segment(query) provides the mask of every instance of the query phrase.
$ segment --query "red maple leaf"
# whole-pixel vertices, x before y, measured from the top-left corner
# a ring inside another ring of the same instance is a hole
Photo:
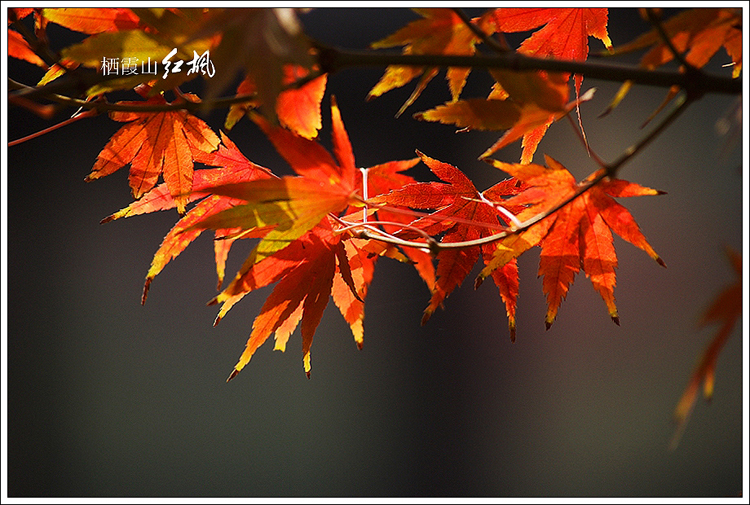
[[[161,112],[129,112],[111,111],[110,116],[113,120],[128,123],[115,133],[99,154],[90,174],[86,178],[87,182],[113,173],[130,163],[129,183],[134,198],[139,199],[156,185],[158,179],[161,174],[180,213],[184,213],[189,194],[193,188],[193,162],[202,153],[210,153],[219,147],[220,139],[205,122],[183,110]],[[117,102],[121,104],[141,105],[169,103],[160,94],[143,102]],[[149,86],[139,86],[137,90],[145,97]],[[194,99],[189,95],[185,95],[187,99]]]
[[[517,52],[536,57],[552,57],[557,59],[583,61],[588,57],[588,37],[593,36],[601,40],[611,50],[612,44],[607,32],[608,8],[499,8],[494,11],[493,18],[496,31],[515,32],[531,30],[543,26],[523,42]],[[583,77],[576,74],[576,92],[579,92]]]
[[[605,178],[561,208],[520,233],[514,234],[499,241],[492,259],[480,274],[479,283],[493,271],[535,245],[542,247],[539,275],[543,276],[543,290],[547,296],[548,309],[544,324],[549,328],[556,317],[558,309],[577,273],[582,269],[602,297],[614,322],[620,324],[615,302],[614,293],[617,258],[610,229],[627,241],[642,249],[661,265],[665,264],[648,243],[629,211],[612,198],[664,194],[662,192],[619,179]],[[578,184],[566,168],[550,157],[546,156],[547,167],[534,164],[510,164],[489,159],[492,165],[526,183],[526,188],[516,196],[504,201],[504,205],[521,205],[527,207],[515,217],[521,222],[542,214],[571,198],[588,180]],[[591,178],[601,175],[597,172]]]
[[[520,53],[541,58],[552,57],[557,59],[581,61],[586,60],[588,55],[588,37],[592,36],[599,38],[611,51],[612,45],[607,33],[608,10],[604,8],[501,8],[494,11],[492,19],[495,31],[512,32],[531,30],[544,25],[523,42],[518,49]],[[528,128],[522,133],[524,150],[521,163],[530,163],[534,152],[550,124],[559,117],[549,116],[545,123],[532,128]],[[576,74],[575,79],[576,109],[578,110],[579,124],[583,132],[578,103],[583,76]],[[508,145],[502,140],[482,155],[484,157],[499,149],[498,145]],[[499,85],[505,87],[504,82],[498,81]],[[564,80],[569,80],[566,73]]]
[[[279,152],[299,175],[236,184],[218,185],[210,188],[212,193],[239,199],[244,203],[209,217],[196,225],[205,228],[219,229],[226,228],[240,228],[248,230],[264,226],[274,227],[261,241],[251,255],[256,263],[286,247],[321,222],[328,213],[342,214],[350,204],[364,205],[358,185],[360,181],[349,143],[338,108],[332,99],[333,135],[334,151],[337,161],[317,142],[301,137],[286,129],[272,126],[261,115],[253,114],[253,120],[260,126]]]
[[[414,221],[398,235],[404,237],[413,236],[407,230],[417,228],[432,236],[443,234],[441,244],[471,241],[491,235],[505,228],[501,220],[503,214],[486,198],[485,193],[497,201],[519,192],[515,180],[502,181],[481,194],[472,182],[456,167],[431,158],[418,152],[421,159],[442,182],[418,183],[410,184],[377,198],[371,199],[372,203],[407,207],[415,209],[431,209],[435,211]],[[422,319],[422,325],[426,322],[449,294],[463,282],[481,254],[485,261],[489,261],[494,249],[490,244],[479,247],[443,248],[437,255],[437,279],[432,288],[432,297]],[[511,339],[515,341],[515,311],[518,288],[518,275],[514,260],[492,273],[500,292],[509,320]]]
[[[259,262],[253,263],[246,269],[219,295],[211,303],[224,303],[217,319],[217,323],[232,304],[249,292],[278,281],[253,324],[253,329],[243,352],[228,379],[234,378],[250,360],[257,348],[265,342],[271,334],[275,334],[276,348],[283,351],[292,332],[301,323],[303,359],[305,372],[310,376],[310,351],[314,334],[331,295],[350,326],[357,342],[361,346],[363,335],[363,300],[372,277],[373,259],[359,253],[354,245],[345,246],[345,234],[335,233],[327,218],[318,225],[283,249]],[[350,264],[350,256],[358,260],[353,268]]]

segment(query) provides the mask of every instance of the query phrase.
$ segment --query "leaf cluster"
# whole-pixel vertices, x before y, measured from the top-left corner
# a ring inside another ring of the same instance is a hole
[[[371,45],[372,50],[400,48],[401,54],[373,52],[365,56],[328,47],[306,36],[303,26],[304,13],[293,9],[19,8],[10,10],[9,55],[46,69],[37,86],[15,84],[10,102],[40,113],[40,97],[60,107],[73,105],[104,113],[122,126],[103,147],[86,181],[93,181],[129,165],[129,185],[135,201],[102,222],[173,208],[181,215],[156,252],[145,280],[142,303],[154,278],[205,230],[213,230],[219,294],[209,302],[220,306],[215,325],[249,292],[275,284],[253,324],[247,344],[228,379],[235,377],[262,344],[273,335],[276,349],[283,350],[297,326],[301,326],[303,367],[310,376],[312,340],[330,298],[350,327],[357,346],[363,346],[365,302],[377,262],[382,256],[413,265],[432,293],[422,318],[423,325],[481,259],[482,267],[475,288],[490,276],[505,307],[511,341],[516,339],[516,308],[519,286],[517,258],[535,246],[542,248],[538,272],[547,301],[546,328],[550,328],[577,274],[582,271],[602,298],[613,322],[620,324],[614,294],[617,260],[612,231],[665,266],[619,199],[664,193],[617,177],[619,170],[704,92],[734,90],[742,67],[741,16],[735,9],[693,9],[661,22],[652,11],[653,30],[628,44],[615,48],[607,33],[607,8],[497,8],[470,20],[460,9],[415,8],[418,18]],[[500,131],[502,136],[478,156],[508,178],[481,192],[459,168],[418,151],[413,159],[389,161],[367,168],[359,168],[335,97],[330,97],[332,153],[319,142],[328,77],[345,66],[385,63],[384,73],[365,98],[371,101],[398,87],[417,84],[396,115],[404,114],[444,66],[451,100],[414,114],[414,120],[452,125],[462,130]],[[609,107],[614,110],[634,83],[648,81],[670,88],[664,105],[683,92],[675,107],[654,130],[612,163],[601,161],[586,141],[580,109],[595,90],[581,91],[585,75],[603,75],[606,67],[589,61],[589,37],[599,40],[609,57],[648,48],[639,67],[614,75],[625,83]],[[554,158],[545,154],[545,166],[531,161],[550,125],[575,111],[583,149],[589,149],[600,168],[580,182]],[[188,61],[207,53],[221,72],[212,80],[202,72],[175,71],[162,75],[104,75],[102,57],[159,61],[174,49],[174,58]],[[255,123],[295,173],[284,177],[247,159],[227,134],[242,119]],[[50,22],[87,35],[82,41],[53,54],[46,40],[46,27]],[[258,241],[238,272],[222,290],[228,253],[235,240]],[[471,71],[487,69],[494,83],[484,96],[466,98],[462,93]],[[701,69],[723,47],[733,64],[731,77],[708,76]],[[223,131],[216,132],[193,112],[216,107],[229,107]],[[520,139],[522,146],[520,164],[490,158]],[[181,92],[179,85],[202,76],[207,87],[203,97]],[[424,183],[407,174],[417,163],[425,164],[438,180]],[[135,90],[143,100],[108,102],[112,91]],[[504,33],[531,33],[516,49],[509,47]],[[229,97],[218,98],[239,74],[242,80]],[[677,60],[677,72],[658,74],[656,68]]]

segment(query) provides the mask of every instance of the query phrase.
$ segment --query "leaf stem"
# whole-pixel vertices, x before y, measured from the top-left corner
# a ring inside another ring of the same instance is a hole
[[[611,164],[603,164],[602,169],[598,170],[587,177],[572,194],[552,207],[512,227],[495,234],[473,240],[468,240],[461,242],[437,242],[429,247],[431,251],[439,251],[445,249],[459,249],[467,247],[473,247],[491,243],[513,234],[525,231],[546,217],[550,216],[564,207],[606,178],[615,176],[620,168],[645,147],[649,144],[676,119],[684,112],[693,100],[683,94],[678,97],[677,104],[670,114],[652,131],[645,137],[635,144],[627,148],[623,154]],[[398,245],[425,248],[424,244],[417,242],[409,243],[402,243]],[[382,240],[378,237],[369,237],[375,240]]]
[[[588,153],[600,167],[606,169],[607,165],[590,147],[590,146],[579,128],[574,122],[569,113],[566,116],[573,130],[574,131],[584,147],[585,147]]]
[[[601,169],[591,174],[577,187],[576,191],[552,207],[524,221],[517,224],[498,233],[477,239],[468,241],[444,243],[435,241],[429,244],[429,249],[434,254],[445,249],[457,249],[485,245],[526,230],[535,224],[558,211],[570,203],[603,180],[608,177],[614,177],[621,167],[651,142],[681,114],[693,100],[684,94],[679,96],[677,104],[672,111],[652,132],[635,144],[626,149],[624,153],[611,164],[603,164]],[[424,249],[426,245],[420,242],[411,242],[398,239],[397,245],[416,247]],[[380,237],[367,235],[366,238],[388,242],[391,241]]]

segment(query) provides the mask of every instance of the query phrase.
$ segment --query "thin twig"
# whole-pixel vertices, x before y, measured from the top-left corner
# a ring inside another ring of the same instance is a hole
[[[90,109],[95,109],[100,112],[109,111],[148,112],[164,112],[180,110],[199,111],[208,109],[225,108],[229,106],[258,100],[256,93],[238,95],[199,102],[182,101],[165,104],[151,104],[147,105],[110,103],[103,101],[87,101],[55,93],[50,93],[43,96],[50,100],[68,105]],[[309,75],[283,87],[282,91],[298,88],[323,74],[319,72],[314,72]],[[32,87],[12,80],[13,88],[23,91],[30,91],[26,93],[21,93],[17,95],[26,98],[37,95],[32,93],[45,87]],[[9,87],[11,81],[9,78]]]
[[[33,139],[55,130],[86,117],[90,117],[98,114],[99,112],[90,110],[75,115],[68,119],[42,130],[31,134],[25,137],[8,142],[8,146],[11,147]]]
[[[669,36],[666,32],[662,23],[659,17],[656,13],[653,8],[644,8],[645,12],[648,18],[648,20],[659,35],[661,37],[662,41],[670,51],[675,59],[683,66],[687,69],[697,70],[694,66],[687,62],[683,55],[677,50]]]
[[[665,119],[645,137],[625,150],[623,154],[611,164],[604,163],[601,169],[588,176],[576,189],[571,195],[550,208],[522,222],[518,225],[488,236],[473,240],[447,243],[437,242],[429,245],[430,252],[435,253],[445,249],[456,249],[479,246],[500,240],[510,235],[522,232],[571,203],[606,178],[613,178],[622,166],[650,143],[665,129],[684,112],[693,101],[685,95],[681,95],[675,107]],[[418,242],[400,241],[396,245],[424,248],[428,245]],[[390,241],[374,236],[366,236],[375,240]]]
[[[492,49],[501,54],[509,52],[511,50],[504,38],[499,42],[487,34],[470,19],[462,9],[458,8],[452,8],[453,12],[460,18],[473,33]]]

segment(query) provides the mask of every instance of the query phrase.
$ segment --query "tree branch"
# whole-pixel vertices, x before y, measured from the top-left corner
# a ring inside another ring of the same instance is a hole
[[[420,55],[350,51],[317,45],[318,59],[321,69],[319,73],[294,83],[290,88],[297,88],[322,73],[332,73],[348,67],[363,66],[386,66],[390,65],[506,69],[517,71],[529,71],[540,70],[580,74],[586,77],[615,82],[631,81],[638,84],[662,87],[678,86],[697,96],[707,93],[732,94],[742,94],[742,80],[710,74],[699,70],[688,72],[643,69],[638,67],[607,64],[589,61],[584,62],[530,57],[514,52],[492,55],[475,54],[471,56],[449,55]],[[160,106],[119,106],[102,102],[87,102],[70,96],[81,95],[92,86],[116,79],[122,76],[103,75],[77,69],[44,86],[33,87],[26,86],[11,93],[11,97],[31,99],[44,98],[86,108],[95,108],[100,111],[117,110],[152,112],[181,109],[190,110],[220,108],[254,99],[251,95],[222,98],[197,104],[190,102]]]
[[[359,66],[386,66],[390,65],[509,69],[515,71],[527,71],[540,70],[580,74],[586,77],[609,81],[621,82],[629,80],[639,84],[661,87],[679,86],[683,88],[701,90],[705,93],[742,94],[742,80],[705,73],[701,71],[696,74],[687,74],[679,71],[649,70],[638,67],[607,64],[596,62],[549,59],[530,57],[515,52],[493,55],[478,54],[473,56],[400,54],[350,51],[324,47],[319,47],[320,54],[319,61],[324,70],[331,73],[348,67]]]

